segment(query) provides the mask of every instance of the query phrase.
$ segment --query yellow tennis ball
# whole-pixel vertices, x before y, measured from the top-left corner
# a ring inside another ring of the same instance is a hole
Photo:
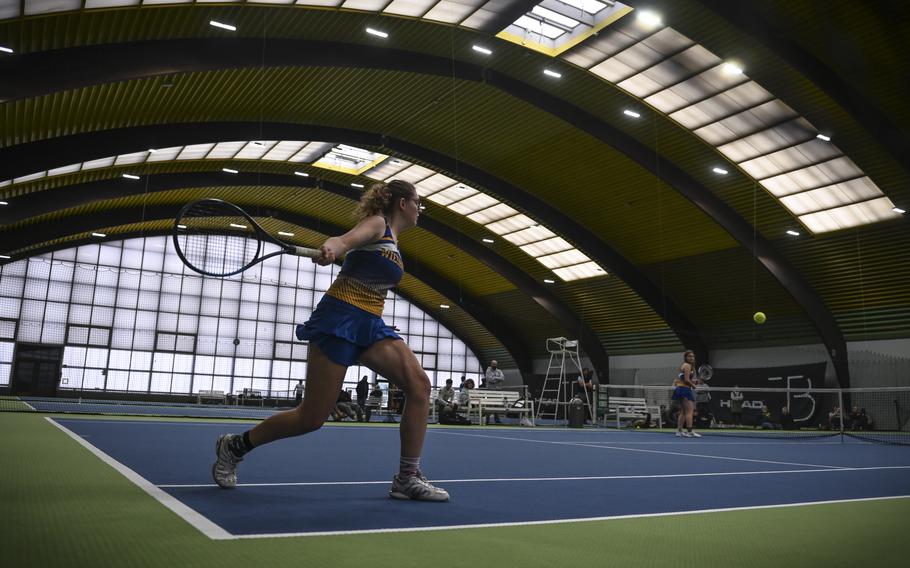
[[[761,324],[765,323],[766,319],[767,319],[765,314],[763,313],[765,312],[758,311],[760,312],[756,312],[753,316],[753,319],[756,324]]]

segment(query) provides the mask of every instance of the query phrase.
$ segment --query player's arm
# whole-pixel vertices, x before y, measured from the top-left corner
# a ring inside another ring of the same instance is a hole
[[[320,248],[322,255],[314,260],[321,265],[330,264],[343,257],[350,250],[374,242],[383,236],[385,229],[385,219],[377,214],[361,220],[355,227],[343,235],[336,237],[330,237]]]
[[[691,388],[696,388],[692,380],[693,372],[692,366],[688,363],[684,363],[682,368],[684,375],[684,383]]]

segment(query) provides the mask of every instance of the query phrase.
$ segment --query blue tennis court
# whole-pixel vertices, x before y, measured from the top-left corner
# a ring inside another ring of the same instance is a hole
[[[303,438],[289,439],[257,449],[240,465],[238,489],[231,491],[219,490],[210,478],[214,441],[221,432],[243,432],[247,424],[53,418],[55,422],[208,536],[220,539],[538,523],[877,498],[910,495],[910,451],[905,447],[878,445],[839,437],[796,440],[734,437],[679,439],[667,433],[550,429],[479,429],[430,428],[423,460],[426,475],[450,491],[453,501],[447,504],[404,502],[388,499],[387,490],[398,459],[398,429],[393,427],[326,427]]]

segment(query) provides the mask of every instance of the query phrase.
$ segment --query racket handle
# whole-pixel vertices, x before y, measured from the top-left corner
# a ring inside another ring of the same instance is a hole
[[[316,258],[321,255],[321,251],[318,249],[308,248],[306,247],[292,246],[291,253],[298,256],[302,256],[312,258]]]

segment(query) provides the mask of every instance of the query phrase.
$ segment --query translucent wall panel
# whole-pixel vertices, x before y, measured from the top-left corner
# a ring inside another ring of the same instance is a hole
[[[210,279],[187,273],[163,236],[82,246],[0,266],[0,319],[4,338],[33,342],[64,343],[64,388],[179,394],[215,389],[233,393],[248,387],[286,397],[298,379],[306,379],[307,344],[294,339],[295,324],[306,321],[337,273],[338,266],[320,267],[293,257],[271,258],[256,271],[229,279]],[[402,335],[419,354],[432,380],[438,380],[436,370],[476,376],[480,370],[476,358],[464,348],[464,344],[422,310],[391,293],[384,311],[387,323],[400,326]],[[351,367],[348,387],[352,389],[361,374],[373,375],[363,367]]]

